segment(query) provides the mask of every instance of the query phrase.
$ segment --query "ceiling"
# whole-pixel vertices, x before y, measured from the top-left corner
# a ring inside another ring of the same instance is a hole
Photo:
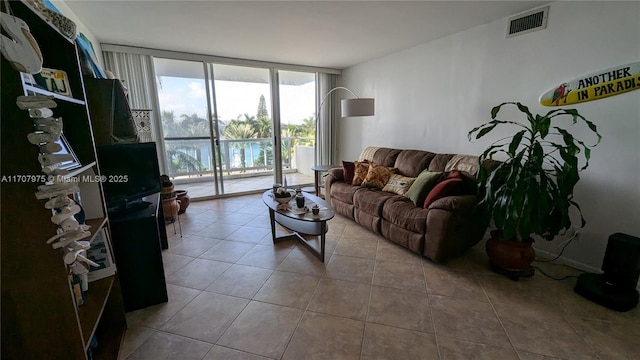
[[[539,6],[548,2],[534,1],[261,1],[167,1],[65,0],[67,5],[102,44],[116,44],[272,62],[341,69],[408,48]]]

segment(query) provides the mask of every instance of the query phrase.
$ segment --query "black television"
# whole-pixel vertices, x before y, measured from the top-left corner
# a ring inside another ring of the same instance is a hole
[[[142,201],[143,197],[161,192],[161,184],[156,146],[154,142],[147,143],[126,143],[97,146],[98,163],[103,181],[102,182],[105,198],[109,212],[128,209],[132,210],[148,207],[150,203]]]

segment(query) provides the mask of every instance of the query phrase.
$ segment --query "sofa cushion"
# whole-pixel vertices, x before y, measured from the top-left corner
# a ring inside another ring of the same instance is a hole
[[[345,183],[351,184],[353,180],[355,168],[355,166],[354,162],[346,161],[342,161],[342,165],[344,180]]]
[[[414,204],[407,198],[399,196],[396,196],[385,201],[382,211],[382,218],[402,228],[414,233],[424,234],[426,231],[426,220],[429,209],[416,208]]]
[[[419,150],[402,150],[397,157],[394,166],[398,169],[398,173],[410,177],[417,177],[422,171],[426,169],[435,154],[427,151]]]
[[[391,175],[397,171],[397,169],[384,166],[373,163],[369,166],[368,172],[365,178],[362,183],[362,186],[371,187],[382,189],[390,179]]]
[[[382,209],[384,204],[389,198],[396,197],[400,198],[400,196],[388,192],[384,192],[376,189],[366,188],[361,188],[362,190],[354,193],[353,199],[353,203],[357,209],[372,215],[379,217],[382,215]]]
[[[391,192],[400,195],[405,195],[405,194],[417,178],[413,177],[409,177],[397,174],[392,174],[389,180],[382,189],[383,191],[387,192]]]
[[[447,196],[460,195],[464,192],[464,181],[462,175],[459,171],[454,171],[449,175],[442,181],[435,185],[431,191],[429,192],[424,201],[423,208],[428,208],[430,204],[439,199]]]
[[[378,164],[389,167],[393,167],[396,161],[397,157],[401,151],[400,149],[382,148],[378,148],[373,156],[372,162]]]
[[[335,199],[341,202],[348,204],[353,204],[353,199],[354,193],[362,188],[359,186],[353,186],[349,184],[342,182],[336,182],[331,185],[331,198]]]
[[[362,184],[367,175],[369,167],[370,164],[366,162],[361,162],[358,161],[354,162],[354,176],[351,185],[356,185],[358,186]]]
[[[421,172],[416,179],[409,189],[404,195],[411,200],[416,207],[422,207],[425,199],[427,195],[431,190],[439,181],[443,173],[441,172],[434,172],[426,170]]]
[[[453,158],[454,154],[436,154],[433,158],[429,164],[428,169],[430,171],[440,171],[444,172],[446,167],[447,163]]]

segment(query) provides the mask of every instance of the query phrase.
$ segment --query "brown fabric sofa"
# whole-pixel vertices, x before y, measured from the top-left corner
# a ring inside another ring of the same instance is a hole
[[[462,194],[440,198],[432,203],[425,209],[417,206],[405,196],[383,191],[379,189],[352,185],[344,182],[343,168],[332,168],[325,178],[325,190],[326,198],[336,212],[352,219],[357,223],[378,234],[433,261],[442,262],[463,252],[480,241],[485,233],[488,224],[472,211],[476,204],[476,189],[475,178],[478,167],[478,157],[469,155],[439,154],[421,150],[407,150],[373,147],[367,147],[360,156],[359,161],[365,160],[389,167],[396,167],[398,174],[410,177],[417,177],[423,170],[448,172],[459,171],[463,174],[465,180]],[[486,163],[482,166],[496,165]]]

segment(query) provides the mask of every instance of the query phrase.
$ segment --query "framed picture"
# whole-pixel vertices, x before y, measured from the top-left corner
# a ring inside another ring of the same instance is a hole
[[[116,274],[116,268],[111,250],[109,245],[108,234],[107,230],[105,228],[101,228],[91,242],[91,248],[86,252],[89,259],[99,264],[99,267],[90,266],[88,277],[88,281],[91,282]]]
[[[60,138],[55,142],[61,146],[61,150],[55,154],[68,154],[72,156],[74,160],[69,160],[61,162],[59,168],[71,171],[72,170],[82,167],[82,166],[78,158],[74,152],[64,134],[61,134]]]

